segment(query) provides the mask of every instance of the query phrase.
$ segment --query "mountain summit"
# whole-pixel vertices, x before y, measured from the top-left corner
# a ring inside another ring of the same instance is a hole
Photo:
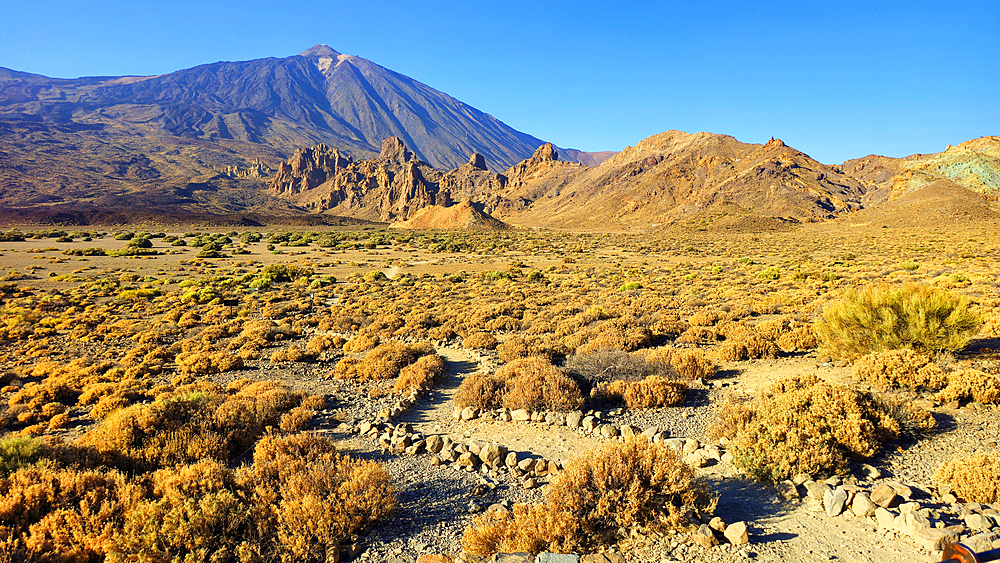
[[[300,53],[299,56],[308,57],[338,57],[340,53],[331,48],[329,45],[323,44],[318,44]]]
[[[411,78],[392,71],[363,58],[340,54],[322,43],[291,57],[212,63],[159,76],[147,77],[95,77],[64,80],[0,69],[0,121],[34,121],[73,127],[98,124],[139,135],[148,125],[176,137],[218,142],[235,141],[264,145],[286,156],[299,147],[324,143],[358,159],[378,155],[383,139],[397,136],[423,161],[445,170],[464,164],[472,153],[482,154],[488,167],[499,172],[531,155],[544,141],[511,128],[494,117]]]

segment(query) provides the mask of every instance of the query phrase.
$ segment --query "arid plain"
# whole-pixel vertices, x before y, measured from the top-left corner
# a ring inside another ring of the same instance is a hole
[[[639,235],[517,230],[486,232],[413,231],[368,227],[329,229],[142,227],[23,228],[7,231],[0,246],[2,264],[3,499],[0,551],[12,559],[58,554],[67,561],[144,554],[154,560],[254,561],[271,559],[393,561],[468,559],[499,551],[567,551],[611,561],[932,561],[949,540],[992,549],[997,537],[997,402],[1000,397],[1000,290],[995,272],[1000,243],[989,223],[918,228],[873,222],[848,225],[842,220],[756,232],[682,228]],[[821,326],[825,314],[860,288],[887,286],[950,296],[976,320],[962,346],[952,351],[843,356]],[[968,455],[981,455],[979,477],[940,467]]]

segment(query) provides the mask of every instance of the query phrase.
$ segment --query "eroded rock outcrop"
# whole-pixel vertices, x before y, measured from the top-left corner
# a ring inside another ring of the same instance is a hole
[[[482,155],[474,153],[467,164],[446,172],[435,169],[421,160],[397,137],[389,137],[383,141],[380,155],[371,159],[355,161],[324,145],[298,149],[288,161],[281,164],[268,185],[275,194],[313,212],[331,211],[337,214],[365,219],[387,221],[404,221],[419,209],[434,205],[448,207],[461,202],[473,201],[481,205],[487,214],[503,202],[499,194],[507,184],[506,177],[489,171]]]

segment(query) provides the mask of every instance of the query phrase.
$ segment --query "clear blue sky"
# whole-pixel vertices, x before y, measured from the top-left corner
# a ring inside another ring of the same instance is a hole
[[[323,2],[147,1],[6,0],[0,20],[0,66],[57,77],[166,73],[208,62],[289,56],[321,42],[341,52],[358,55],[430,85],[499,118],[515,128],[563,146],[592,151],[621,149],[653,134],[672,129],[730,134],[743,142],[764,142],[772,135],[828,164],[872,153],[894,156],[940,151],[950,144],[985,135],[1000,135],[1000,2],[717,2],[427,2],[333,1]]]

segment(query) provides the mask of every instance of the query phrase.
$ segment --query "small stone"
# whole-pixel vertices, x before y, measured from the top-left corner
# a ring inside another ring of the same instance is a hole
[[[587,416],[583,418],[581,425],[584,430],[589,433],[594,431],[598,424],[598,419],[592,416]]]
[[[640,434],[645,437],[652,442],[654,441],[654,437],[658,434],[658,428],[654,426],[646,429]]]
[[[693,453],[700,448],[700,443],[695,439],[685,439],[684,441],[683,452],[688,454]]]
[[[476,468],[479,464],[479,457],[471,452],[465,452],[458,457],[457,463],[459,467],[466,468]]]
[[[941,497],[943,503],[950,504],[954,504],[958,502],[957,498],[954,494],[949,492],[950,493],[944,493]]]
[[[523,488],[528,490],[532,489],[537,488],[538,484],[536,479],[532,477],[527,477],[522,483]]]
[[[775,484],[775,487],[779,495],[786,500],[794,500],[800,498],[800,496],[796,486],[791,480],[786,480]]]
[[[663,441],[666,446],[674,450],[674,451],[681,452],[684,446],[684,440],[679,438],[670,438]]]
[[[965,516],[964,521],[967,528],[979,532],[986,532],[993,528],[993,523],[991,519],[981,514],[972,514]]]
[[[912,512],[916,512],[921,509],[920,503],[916,502],[906,502],[908,503],[903,503],[898,506],[899,511],[903,514]]]
[[[580,427],[583,419],[583,413],[578,410],[569,413],[566,418],[566,423],[567,427],[574,429]]]
[[[372,423],[369,421],[362,421],[358,426],[358,432],[363,435],[369,433],[372,428]]]
[[[534,468],[536,461],[534,458],[526,458],[518,462],[517,466],[521,471],[525,472],[529,472]]]
[[[550,425],[555,424],[558,419],[558,414],[550,412],[545,414],[544,421],[545,423]]]
[[[883,507],[879,507],[874,510],[874,515],[879,528],[884,529],[894,529],[894,523],[896,515]]]
[[[901,514],[894,519],[894,528],[898,531],[912,537],[920,530],[924,529],[931,528],[929,520],[918,513],[912,513]]]
[[[873,516],[877,506],[870,500],[866,494],[862,493],[857,493],[854,498],[851,504],[851,510],[856,516],[865,518]]]
[[[829,517],[838,516],[843,510],[844,506],[848,499],[848,493],[843,487],[839,486],[833,490],[828,489],[824,494],[824,507]]]
[[[469,406],[462,410],[461,415],[461,419],[466,421],[471,420],[478,418],[480,413],[479,409]]]
[[[894,489],[889,485],[884,483],[875,488],[871,494],[871,501],[884,508],[892,508],[898,506],[901,501],[900,497],[896,493]]]
[[[749,543],[747,527],[745,522],[739,521],[741,522],[736,522],[726,527],[724,534],[728,541],[732,544],[737,546]]]
[[[814,481],[807,481],[804,485],[807,491],[807,496],[822,501],[827,491],[831,491],[830,487],[825,484]]]
[[[518,454],[515,452],[509,452],[505,459],[505,465],[512,468],[518,466]]]
[[[609,424],[602,424],[599,428],[599,432],[602,437],[608,439],[617,437],[619,434],[619,430],[616,426]]]
[[[803,485],[807,482],[812,480],[812,478],[809,474],[805,473],[798,473],[792,477],[792,482],[797,486]]]
[[[579,556],[572,554],[558,554],[546,552],[538,554],[535,560],[535,563],[579,563]]]
[[[444,445],[444,441],[440,435],[431,435],[426,438],[425,443],[425,447],[428,452],[434,454],[440,453]]]
[[[702,524],[699,529],[692,533],[691,538],[696,544],[706,548],[712,547],[718,544],[718,541],[710,527],[706,524]]]
[[[626,439],[631,439],[641,434],[641,431],[638,427],[630,425],[622,425],[619,430],[622,437]]]
[[[710,528],[716,531],[721,533],[725,531],[726,527],[725,523],[721,517],[716,516],[711,519],[708,524]]]
[[[525,409],[517,409],[510,412],[513,421],[525,422],[531,420],[531,413]]]
[[[453,419],[456,420],[460,420],[463,410],[461,407],[456,407],[454,410],[453,415]]]
[[[916,531],[913,535],[913,541],[928,551],[941,551],[946,545],[958,542],[958,534],[952,531],[945,529],[927,528]]]
[[[479,453],[480,460],[485,464],[495,467],[499,465],[506,455],[506,448],[495,443],[489,443],[482,447]]]
[[[882,475],[881,471],[877,468],[871,465],[867,464],[862,464],[861,469],[865,477],[870,480],[874,480],[879,479]]]

